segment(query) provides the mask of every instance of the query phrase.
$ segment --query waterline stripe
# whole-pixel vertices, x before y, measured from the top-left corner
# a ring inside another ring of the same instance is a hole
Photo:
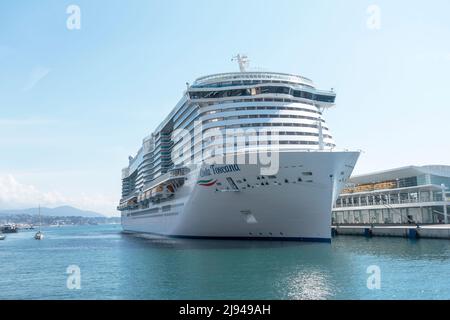
[[[318,238],[296,237],[250,237],[242,236],[244,237],[236,236],[238,237],[232,236],[228,237],[218,236],[197,236],[175,235],[166,235],[157,233],[147,232],[140,232],[140,233],[153,235],[162,237],[180,239],[205,240],[226,240],[233,241],[231,240],[250,241],[275,241],[298,242],[303,242],[326,243],[331,243],[331,238]],[[137,232],[135,232],[124,230],[124,233],[133,234]]]

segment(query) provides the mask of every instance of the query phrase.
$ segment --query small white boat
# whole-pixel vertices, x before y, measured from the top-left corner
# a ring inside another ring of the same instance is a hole
[[[2,234],[0,234],[0,240],[5,240],[6,236]]]
[[[40,208],[40,204],[39,206],[39,231],[35,234],[34,239],[37,240],[43,240],[44,236],[44,235],[41,231],[41,219]]]
[[[37,240],[42,240],[44,238],[44,234],[40,231],[39,231],[35,234],[34,238]]]

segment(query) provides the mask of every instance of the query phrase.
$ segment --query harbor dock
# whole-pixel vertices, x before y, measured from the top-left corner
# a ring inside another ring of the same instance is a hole
[[[438,225],[397,225],[393,226],[383,225],[370,226],[364,225],[357,226],[353,225],[340,225],[332,227],[332,233],[333,237],[342,235],[351,236],[380,237],[400,237],[413,239],[417,239],[421,238],[426,239],[450,239],[450,224],[442,224]]]

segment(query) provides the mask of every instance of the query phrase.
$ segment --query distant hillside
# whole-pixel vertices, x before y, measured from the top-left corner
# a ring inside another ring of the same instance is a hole
[[[41,216],[51,216],[70,217],[68,216],[77,217],[85,217],[89,218],[100,217],[106,217],[99,213],[91,211],[86,211],[78,209],[73,207],[67,206],[63,206],[55,208],[49,208],[41,207]],[[0,215],[13,215],[17,214],[34,215],[38,215],[38,208],[28,208],[30,209],[1,210]]]

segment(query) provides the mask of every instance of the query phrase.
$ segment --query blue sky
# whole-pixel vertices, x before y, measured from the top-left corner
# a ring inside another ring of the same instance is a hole
[[[450,154],[448,131],[450,115],[447,93],[450,80],[450,4],[449,0],[413,1],[318,0],[314,1],[209,0],[145,1],[20,0],[0,1],[0,208],[26,207],[40,202],[44,205],[68,204],[112,214],[120,196],[120,171],[127,163],[127,157],[138,149],[144,136],[148,135],[170,111],[179,99],[187,83],[202,75],[238,70],[230,60],[238,52],[247,53],[254,69],[300,74],[312,78],[321,89],[335,88],[338,94],[337,107],[327,112],[326,117],[338,146],[364,150],[355,172],[360,173],[406,165],[449,164]],[[81,8],[81,30],[70,30],[66,28],[67,8],[72,3]],[[381,12],[380,29],[376,30],[367,27],[369,5],[377,5]]]

